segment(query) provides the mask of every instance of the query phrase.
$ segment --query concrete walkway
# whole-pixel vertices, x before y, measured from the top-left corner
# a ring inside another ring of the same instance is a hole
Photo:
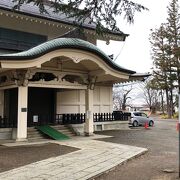
[[[131,146],[117,144],[99,141],[84,137],[85,138],[76,138],[71,140],[63,141],[51,141],[54,143],[80,148],[80,150],[64,155],[47,159],[18,168],[8,171],[0,173],[0,179],[10,180],[26,180],[30,179],[37,180],[44,180],[48,179],[53,180],[83,180],[91,178],[112,168],[126,161],[131,158],[141,154],[147,151],[147,149]]]

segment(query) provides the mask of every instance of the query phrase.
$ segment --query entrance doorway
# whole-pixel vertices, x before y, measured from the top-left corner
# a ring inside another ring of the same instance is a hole
[[[6,122],[4,123],[6,124],[5,127],[16,127],[17,125],[17,118],[18,102],[18,89],[16,88],[11,88],[13,89],[8,89],[4,90],[4,117]]]
[[[56,90],[55,89],[47,88],[41,88],[29,87],[28,92],[28,126],[42,125],[53,124],[55,120],[56,103],[56,99],[55,94]]]

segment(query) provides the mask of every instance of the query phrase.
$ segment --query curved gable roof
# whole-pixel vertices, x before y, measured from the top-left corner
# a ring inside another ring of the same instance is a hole
[[[41,44],[29,50],[18,53],[8,54],[0,55],[0,59],[1,61],[14,60],[20,61],[25,60],[31,60],[39,57],[52,51],[59,49],[65,49],[67,48],[78,49],[90,52],[98,56],[108,65],[112,68],[118,71],[125,72],[125,73],[134,74],[135,72],[136,71],[129,70],[122,67],[113,62],[107,55],[96,46],[86,41],[80,39],[74,38],[56,38],[58,39],[54,39]]]

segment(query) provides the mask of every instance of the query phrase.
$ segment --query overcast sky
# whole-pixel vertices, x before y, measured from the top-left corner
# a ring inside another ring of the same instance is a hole
[[[125,33],[129,34],[125,42],[120,42],[110,41],[110,45],[107,46],[105,42],[101,41],[98,41],[98,47],[100,48],[109,55],[113,53],[115,58],[119,53],[119,56],[115,62],[121,66],[122,66],[129,69],[134,70],[137,72],[151,72],[152,62],[150,52],[150,46],[148,38],[149,38],[150,30],[160,26],[160,24],[166,21],[167,15],[167,7],[170,1],[171,0],[137,0],[135,1],[149,8],[149,11],[143,11],[142,13],[138,13],[135,15],[135,19],[134,24],[129,25],[125,20],[118,20],[118,24],[121,30]]]
[[[119,20],[119,26],[121,30],[125,33],[129,34],[125,42],[119,42],[111,41],[108,47],[104,41],[98,41],[98,47],[104,51],[108,55],[114,54],[114,58],[119,54],[118,58],[115,62],[121,66],[133,70],[140,73],[151,72],[152,62],[150,51],[150,45],[149,41],[150,29],[154,29],[159,27],[161,23],[165,23],[167,16],[167,7],[171,0],[137,0],[135,1],[147,7],[150,11],[145,11],[141,13],[136,13],[134,24],[129,25],[124,20]],[[139,84],[135,84],[133,89],[130,94],[131,98],[131,104],[144,104],[145,102],[142,94],[142,89]]]

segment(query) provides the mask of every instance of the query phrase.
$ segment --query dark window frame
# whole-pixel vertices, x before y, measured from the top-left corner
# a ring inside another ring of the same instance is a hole
[[[21,51],[27,50],[44,42],[47,41],[47,36],[45,36],[37,34],[21,31],[14,30],[12,29],[8,29],[0,27],[0,49],[10,50]]]

